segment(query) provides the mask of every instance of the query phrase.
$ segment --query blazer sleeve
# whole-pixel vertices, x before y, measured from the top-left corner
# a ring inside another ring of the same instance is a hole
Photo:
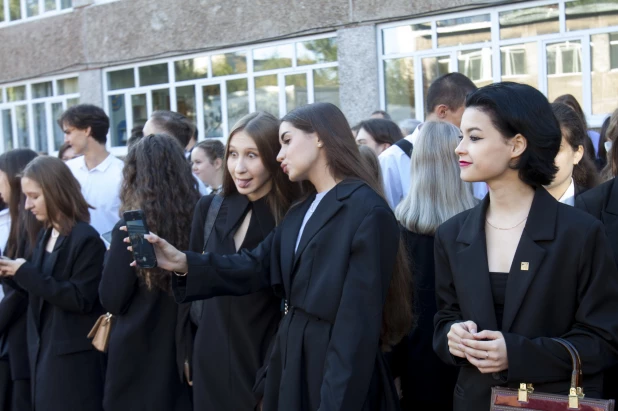
[[[4,293],[4,297],[0,302],[0,335],[5,334],[14,322],[22,316],[26,310],[28,305],[28,298],[26,294],[9,286],[3,286]]]
[[[120,224],[117,224],[112,231],[112,238],[108,255],[107,261],[104,268],[99,288],[99,293],[101,304],[106,310],[115,315],[124,314],[128,310],[133,296],[139,284],[136,269],[129,266],[133,260],[132,253],[128,251],[126,245],[123,241],[126,233],[119,231]],[[120,223],[124,226],[124,221]]]
[[[400,237],[398,225],[390,209],[383,207],[376,207],[367,214],[358,228],[353,238],[350,251],[349,264],[343,286],[341,299],[331,334],[331,338],[327,348],[323,380],[320,393],[321,401],[318,411],[347,410],[361,410],[366,397],[358,394],[368,390],[378,354],[383,310],[397,254]]]
[[[459,307],[458,298],[453,279],[450,263],[445,251],[441,236],[441,231],[439,228],[435,234],[434,249],[435,275],[435,289],[437,304],[437,312],[434,317],[434,326],[433,349],[440,359],[447,364],[452,365],[464,365],[469,363],[466,359],[453,356],[449,351],[447,335],[451,327],[455,323],[464,321]]]
[[[98,286],[100,281],[105,250],[105,247],[98,236],[89,236],[74,244],[75,250],[68,254],[74,256],[75,260],[72,265],[72,271],[67,280],[59,280],[53,277],[42,275],[36,266],[28,262],[24,263],[15,274],[14,280],[22,287],[30,293],[66,311],[81,313],[89,313],[98,301]]]
[[[271,286],[270,272],[271,252],[275,238],[279,234],[276,228],[253,250],[242,249],[238,254],[224,255],[209,253],[200,254],[195,252],[187,251],[188,274],[183,277],[173,275],[172,285],[176,301],[180,303],[211,298],[216,296],[231,295],[237,296],[250,294]]]
[[[584,374],[596,374],[618,362],[618,322],[615,317],[618,310],[618,273],[608,241],[603,232],[601,222],[595,221],[588,230],[584,246],[580,251],[578,268],[579,272],[577,296],[579,304],[571,330],[559,337],[569,340],[577,349],[581,357]],[[508,382],[523,381],[532,383],[556,381],[566,379],[571,375],[572,367],[570,359],[565,349],[558,343],[546,337],[530,338],[514,334],[504,333],[509,364],[508,375]]]

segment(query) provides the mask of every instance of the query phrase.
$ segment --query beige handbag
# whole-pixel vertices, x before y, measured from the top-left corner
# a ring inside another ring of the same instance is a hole
[[[87,337],[92,339],[92,345],[99,351],[103,352],[107,352],[109,341],[112,323],[112,316],[109,312],[99,317],[95,324],[90,332]]]

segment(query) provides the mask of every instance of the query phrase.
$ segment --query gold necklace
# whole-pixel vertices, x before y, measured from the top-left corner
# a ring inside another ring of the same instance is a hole
[[[528,216],[525,217],[525,218],[514,226],[507,228],[503,228],[497,227],[490,223],[488,219],[486,217],[486,222],[493,228],[499,230],[506,231],[511,230],[517,227],[527,220]]]

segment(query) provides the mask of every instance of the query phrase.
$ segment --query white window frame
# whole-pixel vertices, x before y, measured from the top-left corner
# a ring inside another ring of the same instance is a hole
[[[19,0],[20,4],[21,18],[16,20],[10,20],[10,0],[0,0],[0,7],[3,7],[4,13],[4,20],[0,22],[0,29],[6,27],[23,23],[60,15],[70,13],[74,10],[73,3],[77,0],[72,0],[72,6],[65,9],[61,9],[61,0],[55,0],[56,5],[56,9],[49,11],[45,10],[45,0],[38,0],[39,13],[34,16],[27,16],[27,0]]]
[[[0,85],[0,95],[2,96],[0,104],[0,112],[7,109],[11,110],[12,118],[13,147],[20,148],[30,148],[36,151],[36,147],[34,134],[34,104],[44,103],[46,108],[46,120],[47,134],[48,154],[53,155],[57,155],[58,151],[54,146],[54,127],[57,119],[53,118],[53,113],[51,109],[53,103],[62,103],[64,111],[67,109],[67,101],[80,98],[80,92],[61,95],[57,95],[57,81],[73,78],[79,78],[79,73],[71,73],[50,77],[38,78],[23,82],[8,83]],[[15,115],[15,107],[23,105],[27,106],[28,120],[27,126],[29,139],[29,147],[23,147],[18,144],[17,131],[17,121]],[[52,96],[36,98],[32,98],[32,85],[51,81],[53,90]],[[6,89],[11,87],[26,86],[26,99],[13,102],[8,102]],[[1,124],[3,120],[0,116],[0,152],[5,152],[4,137],[4,129]]]
[[[297,66],[297,50],[296,43],[327,38],[337,38],[336,33],[331,32],[322,34],[239,47],[220,49],[205,53],[185,55],[164,59],[159,59],[135,64],[116,66],[107,68],[102,71],[104,96],[104,110],[110,114],[109,97],[115,95],[125,95],[125,116],[127,124],[127,135],[134,125],[133,122],[129,97],[135,94],[146,94],[148,103],[147,110],[148,117],[152,114],[151,94],[152,90],[168,88],[170,92],[170,110],[177,111],[176,87],[195,85],[195,96],[196,118],[200,141],[205,138],[203,110],[203,94],[200,89],[204,86],[216,84],[220,85],[222,118],[221,125],[223,137],[219,139],[225,142],[231,126],[228,122],[227,113],[227,101],[226,82],[230,80],[247,79],[248,85],[249,113],[256,111],[254,82],[256,77],[260,77],[268,75],[277,75],[279,91],[279,116],[284,116],[286,112],[285,101],[285,76],[296,74],[305,74],[307,78],[307,96],[309,104],[314,102],[313,77],[314,70],[339,66],[338,61]],[[291,67],[260,71],[254,72],[253,67],[253,50],[292,43],[294,51]],[[245,52],[247,57],[247,72],[243,74],[234,74],[223,76],[212,77],[212,71],[211,56],[236,52]],[[208,57],[208,77],[196,80],[176,81],[175,76],[174,62],[181,60],[193,59],[199,57]],[[149,86],[139,86],[139,67],[149,66],[166,63],[168,67],[168,82]],[[135,87],[115,90],[108,90],[108,73],[124,69],[133,69]],[[108,150],[116,155],[125,155],[127,151],[126,146],[111,147],[111,134],[108,138]]]
[[[582,55],[581,64],[583,80],[582,87],[589,92],[583,92],[582,108],[591,127],[600,127],[607,114],[592,115],[591,61],[590,48],[590,35],[618,32],[618,26],[612,26],[573,31],[566,31],[566,3],[573,0],[538,0],[523,3],[481,8],[460,12],[448,13],[377,25],[377,56],[379,64],[379,79],[380,105],[382,109],[386,109],[386,94],[384,66],[384,61],[398,58],[409,57],[414,57],[416,119],[424,120],[424,103],[422,89],[422,67],[420,62],[423,57],[451,54],[451,60],[450,71],[457,71],[457,52],[474,49],[491,48],[493,81],[498,82],[502,80],[500,51],[501,47],[536,42],[538,53],[538,87],[543,93],[547,93],[546,45],[571,40],[580,40],[582,47]],[[528,37],[500,40],[499,16],[501,12],[548,5],[557,5],[559,9],[559,32]],[[489,13],[491,20],[491,41],[469,44],[453,47],[437,47],[437,37],[436,22],[442,20],[480,15]],[[412,52],[384,55],[383,29],[415,24],[430,23],[432,27],[432,49]]]

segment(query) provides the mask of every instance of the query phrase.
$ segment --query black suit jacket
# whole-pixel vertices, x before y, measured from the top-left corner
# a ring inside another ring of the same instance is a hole
[[[279,226],[254,250],[226,256],[187,252],[189,272],[186,278],[186,298],[209,298],[221,295],[245,295],[269,287],[289,301],[291,309],[281,322],[268,364],[263,405],[264,411],[283,410],[385,410],[398,409],[397,398],[379,343],[383,308],[389,286],[400,236],[398,224],[388,204],[374,191],[365,184],[354,180],[345,180],[326,194],[305,226],[297,251],[295,247],[301,224],[315,196],[292,208]]]
[[[24,263],[14,276],[15,282],[29,293],[29,304],[27,322],[28,345],[33,392],[33,404],[35,409],[55,410],[101,410],[104,372],[103,355],[94,349],[87,335],[103,310],[99,302],[98,287],[101,276],[105,247],[96,230],[86,223],[78,221],[68,236],[60,235],[51,254],[44,258],[45,247],[51,233],[50,229],[41,232],[31,262]]]
[[[451,356],[447,343],[447,335],[453,322],[473,320],[481,330],[496,330],[497,326],[488,272],[485,227],[485,218],[489,196],[478,206],[456,216],[442,225],[436,233],[435,251],[438,310],[435,319],[434,350],[445,362],[462,366],[454,394],[454,409],[475,411],[488,408],[491,386],[504,384],[516,388],[520,382],[533,383],[537,392],[567,392],[572,368],[568,352],[551,338],[560,337],[571,341],[582,356],[585,393],[592,398],[600,396],[602,389],[602,371],[616,362],[618,343],[618,274],[609,245],[599,222],[577,209],[558,202],[540,187],[536,191],[528,219],[515,254],[507,285],[502,332],[505,337],[509,368],[501,373],[483,374],[465,360]]]

